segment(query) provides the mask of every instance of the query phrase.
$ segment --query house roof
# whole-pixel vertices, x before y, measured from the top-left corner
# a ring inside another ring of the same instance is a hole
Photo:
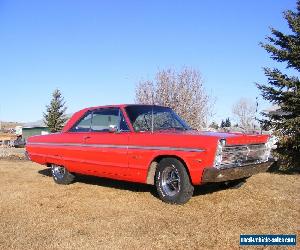
[[[27,128],[42,127],[47,127],[43,120],[37,120],[39,121],[25,123],[23,126],[23,128]]]

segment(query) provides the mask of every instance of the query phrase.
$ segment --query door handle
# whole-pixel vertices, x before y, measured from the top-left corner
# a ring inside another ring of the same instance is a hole
[[[85,135],[84,140],[90,139],[92,137],[88,136],[86,136]]]

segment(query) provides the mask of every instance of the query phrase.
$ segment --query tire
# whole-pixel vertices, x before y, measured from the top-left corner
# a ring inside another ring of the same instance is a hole
[[[52,176],[55,182],[55,183],[65,185],[69,184],[73,182],[75,178],[75,176],[68,171],[65,167],[53,164],[52,163],[51,168]]]
[[[193,194],[194,188],[191,183],[189,176],[186,169],[182,163],[178,160],[174,158],[164,158],[159,162],[156,170],[155,179],[155,183],[158,194],[161,200],[164,202],[172,204],[184,204],[189,201]]]

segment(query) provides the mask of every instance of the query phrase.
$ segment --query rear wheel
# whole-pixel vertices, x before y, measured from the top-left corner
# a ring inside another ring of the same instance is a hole
[[[54,164],[51,165],[51,170],[54,181],[58,184],[61,184],[66,185],[72,183],[74,180],[75,176],[68,171],[65,167]]]
[[[162,201],[173,204],[184,204],[192,197],[194,188],[191,183],[189,176],[186,169],[182,163],[178,160],[173,158],[165,158],[160,161],[156,170],[155,183],[157,190],[159,196]]]

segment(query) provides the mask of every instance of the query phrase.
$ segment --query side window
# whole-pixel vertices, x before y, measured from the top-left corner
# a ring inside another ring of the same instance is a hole
[[[125,119],[120,109],[116,108],[109,108],[107,109],[97,110],[93,112],[93,116],[92,120],[91,131],[98,132],[108,132],[111,127],[112,127],[119,130],[120,132],[125,131],[130,131]]]
[[[70,132],[89,132],[90,130],[92,118],[92,114],[90,112],[85,116],[70,129]]]
[[[93,112],[92,122],[91,131],[98,132],[108,132],[110,127],[113,127],[118,128],[119,122],[119,109],[114,108],[111,108],[107,109],[97,110]]]

